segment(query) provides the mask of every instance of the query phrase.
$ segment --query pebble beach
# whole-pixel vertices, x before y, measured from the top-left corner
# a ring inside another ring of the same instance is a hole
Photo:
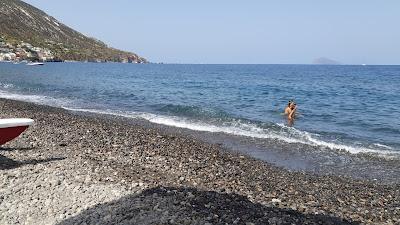
[[[209,143],[186,136],[128,122],[124,119],[74,113],[63,109],[12,100],[0,99],[1,118],[20,117],[32,118],[36,122],[22,136],[0,148],[0,225],[15,224],[161,224],[324,224],[400,224],[400,183],[387,184],[332,175],[327,176],[286,170],[238,153],[231,152],[218,145]]]

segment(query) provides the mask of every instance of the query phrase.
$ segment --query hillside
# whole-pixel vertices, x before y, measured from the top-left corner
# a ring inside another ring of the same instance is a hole
[[[53,54],[55,58],[62,60],[91,61],[105,61],[147,63],[147,60],[133,53],[123,51],[109,47],[101,41],[86,36],[68,27],[42,11],[20,0],[0,0],[0,37],[5,41],[11,45],[19,45],[21,42],[28,43],[33,46],[47,49]]]
[[[313,60],[313,64],[324,65],[340,65],[341,63],[335,60],[323,57],[321,57]]]

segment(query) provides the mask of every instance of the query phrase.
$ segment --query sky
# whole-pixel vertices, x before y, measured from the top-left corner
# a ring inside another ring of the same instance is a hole
[[[56,1],[52,0],[23,0],[41,9],[68,26],[86,35],[99,39],[113,47],[137,53],[152,62],[177,63],[289,64],[309,64],[316,58],[325,57],[347,64],[400,64],[400,1],[396,0],[340,0],[328,1],[306,0],[299,1],[293,0],[252,0],[248,1],[228,0],[204,0],[200,1],[186,0],[117,0],[111,1],[81,0]]]

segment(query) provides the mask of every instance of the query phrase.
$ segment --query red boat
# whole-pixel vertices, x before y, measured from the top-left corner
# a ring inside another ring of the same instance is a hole
[[[26,130],[29,126],[33,124],[34,121],[32,119],[18,118],[15,118],[11,119],[0,119],[0,145],[2,145],[16,138],[17,137]]]

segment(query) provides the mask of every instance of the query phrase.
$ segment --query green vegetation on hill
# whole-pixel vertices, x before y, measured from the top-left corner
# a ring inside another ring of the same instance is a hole
[[[42,11],[20,0],[0,0],[0,34],[8,43],[12,43],[16,45],[22,42],[28,43],[36,47],[44,48],[50,50],[53,55],[58,59],[63,60],[88,61],[104,61],[123,62],[146,63],[146,59],[141,57],[136,54],[108,47],[107,45],[100,41],[86,36],[68,27]]]

